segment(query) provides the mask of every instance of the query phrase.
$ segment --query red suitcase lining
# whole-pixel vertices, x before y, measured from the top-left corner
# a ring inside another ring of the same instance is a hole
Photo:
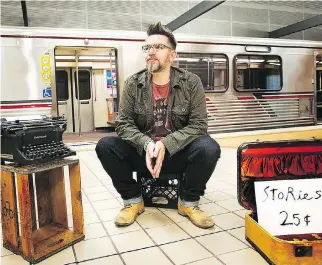
[[[242,152],[241,167],[241,177],[258,178],[275,178],[281,176],[294,176],[317,175],[322,174],[322,146],[301,146],[299,147],[287,147],[265,148],[248,148]]]

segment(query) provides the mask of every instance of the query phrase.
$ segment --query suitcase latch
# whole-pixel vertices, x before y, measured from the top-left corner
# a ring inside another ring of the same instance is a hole
[[[295,257],[312,257],[312,246],[295,246],[294,250],[295,252]]]

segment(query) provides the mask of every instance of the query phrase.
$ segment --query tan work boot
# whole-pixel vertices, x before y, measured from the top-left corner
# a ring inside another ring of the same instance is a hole
[[[144,212],[144,204],[142,200],[141,202],[137,203],[130,204],[126,205],[123,207],[118,215],[115,220],[115,224],[118,226],[128,226],[132,224],[136,220],[137,216]]]
[[[214,220],[206,213],[199,208],[198,206],[190,207],[186,207],[184,206],[180,203],[178,203],[178,212],[180,215],[188,217],[195,226],[202,228],[210,228],[214,226],[215,224]]]

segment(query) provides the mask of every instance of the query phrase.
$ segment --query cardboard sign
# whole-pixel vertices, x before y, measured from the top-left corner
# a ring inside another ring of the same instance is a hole
[[[262,181],[255,182],[255,189],[258,219],[258,223],[266,230],[274,236],[285,235],[315,233],[322,233],[322,179],[303,179],[299,180]]]

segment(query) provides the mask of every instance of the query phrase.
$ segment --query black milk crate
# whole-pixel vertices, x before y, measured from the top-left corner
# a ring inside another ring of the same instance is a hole
[[[175,209],[177,208],[180,184],[183,175],[174,173],[174,174],[165,173],[161,174],[157,180],[153,178],[150,173],[137,173],[137,180],[141,185],[141,191],[145,206],[152,207],[167,208],[171,208]]]

